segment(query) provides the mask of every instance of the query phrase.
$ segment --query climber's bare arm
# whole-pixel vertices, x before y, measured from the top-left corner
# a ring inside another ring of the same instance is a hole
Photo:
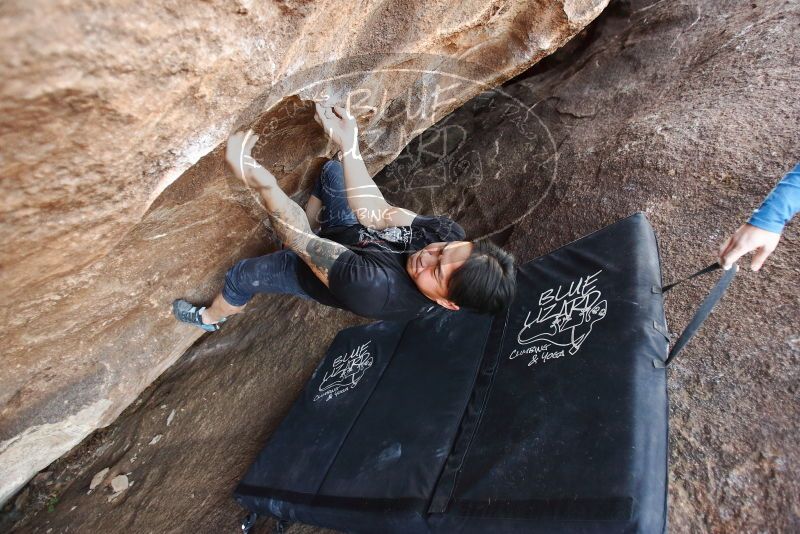
[[[259,192],[264,200],[274,229],[286,246],[299,255],[325,285],[329,286],[329,272],[335,261],[347,248],[340,244],[327,239],[321,238],[312,232],[308,219],[303,209],[283,192],[273,177],[273,183],[266,187],[262,186],[258,188]]]
[[[306,216],[312,229],[315,230],[320,227],[320,222],[319,218],[323,205],[322,200],[312,194],[307,201],[305,209]]]
[[[273,227],[281,240],[286,246],[299,255],[325,285],[329,285],[328,276],[334,262],[347,248],[339,243],[319,237],[313,233],[305,211],[282,191],[273,175],[250,156],[251,151],[258,137],[250,131],[235,133],[228,139],[226,159],[236,175],[259,192],[265,203]]]
[[[356,120],[346,109],[337,106],[325,108],[320,102],[315,102],[316,111],[315,120],[322,125],[330,139],[343,151],[343,164],[345,185],[348,198],[348,203],[362,225],[378,229],[394,226],[410,225],[417,214],[409,210],[393,206],[387,202],[372,178],[369,174],[360,153]]]
[[[406,209],[393,206],[385,200],[378,187],[369,175],[358,149],[358,144],[356,140],[355,148],[345,152],[343,159],[344,179],[350,205],[362,225],[378,229],[383,229],[388,227],[410,225],[416,216],[416,213]]]

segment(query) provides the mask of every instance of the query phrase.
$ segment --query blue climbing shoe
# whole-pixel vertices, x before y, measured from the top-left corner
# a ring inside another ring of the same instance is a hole
[[[220,325],[227,319],[223,317],[217,324],[204,324],[202,321],[202,313],[206,307],[197,307],[182,299],[178,299],[173,302],[173,313],[177,320],[197,327],[209,332],[214,332],[220,329]]]

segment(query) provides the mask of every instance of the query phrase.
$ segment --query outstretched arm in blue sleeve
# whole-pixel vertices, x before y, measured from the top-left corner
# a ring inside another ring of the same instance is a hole
[[[780,234],[786,224],[800,209],[800,163],[793,170],[787,173],[767,197],[759,208],[755,210],[748,222],[752,225],[767,231]]]
[[[759,270],[767,258],[776,248],[785,225],[800,209],[800,163],[794,169],[787,173],[753,214],[747,223],[739,228],[719,249],[720,264],[726,269],[730,268],[740,257],[753,251],[757,251],[751,263],[751,269],[755,271]]]

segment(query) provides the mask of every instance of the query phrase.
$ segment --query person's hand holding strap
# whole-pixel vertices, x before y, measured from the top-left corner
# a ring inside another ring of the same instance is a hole
[[[767,231],[747,223],[739,228],[736,232],[723,243],[719,250],[719,263],[726,271],[744,255],[756,251],[751,263],[751,269],[756,272],[761,268],[765,261],[775,249],[782,234]]]

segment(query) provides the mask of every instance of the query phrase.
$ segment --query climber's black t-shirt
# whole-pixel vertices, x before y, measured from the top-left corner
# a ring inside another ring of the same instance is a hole
[[[307,293],[320,303],[347,310],[362,316],[378,319],[399,320],[409,319],[423,312],[442,307],[421,293],[407,273],[405,267],[408,256],[434,242],[460,241],[465,239],[465,233],[462,227],[447,217],[417,215],[410,226],[390,227],[383,230],[376,230],[357,224],[351,226],[329,228],[320,232],[320,236],[347,246],[349,250],[344,252],[337,258],[329,272],[329,288],[324,285],[304,262],[298,262],[297,275],[300,284]]]

